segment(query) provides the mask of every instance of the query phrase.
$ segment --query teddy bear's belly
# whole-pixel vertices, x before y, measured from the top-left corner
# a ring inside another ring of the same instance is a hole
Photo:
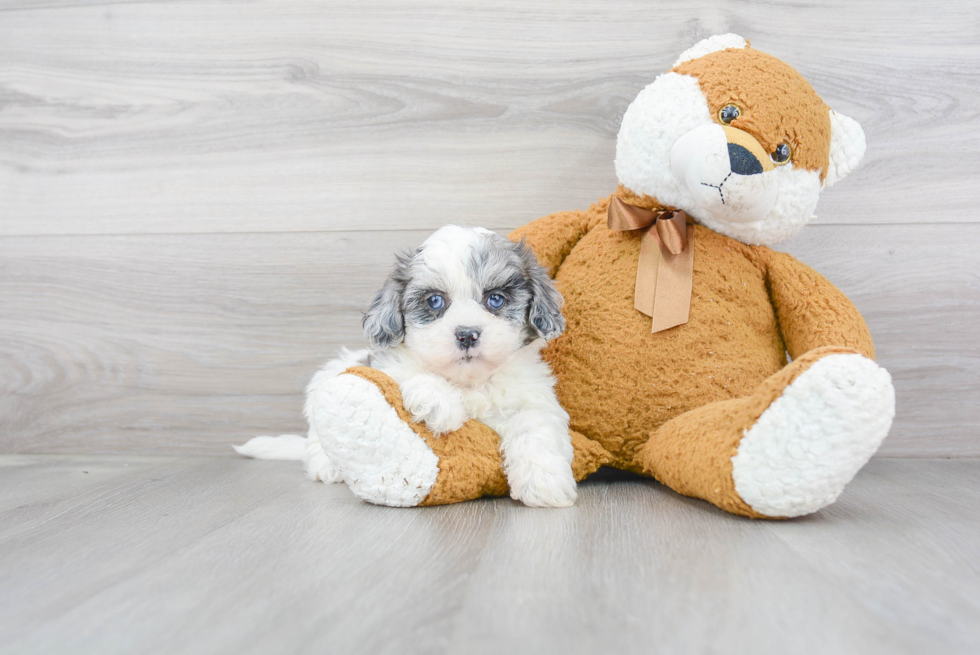
[[[619,465],[629,469],[635,450],[648,440],[650,433],[675,416],[711,402],[749,395],[758,384],[786,364],[785,351],[761,270],[748,259],[743,245],[698,226],[695,241],[695,269],[689,323],[658,333],[651,333],[651,319],[634,310],[634,291],[639,243],[638,235],[608,231],[604,226],[594,229],[577,244],[557,272],[556,280],[565,298],[566,331],[544,353],[558,378],[558,397],[571,416],[571,427],[600,443],[620,458]]]

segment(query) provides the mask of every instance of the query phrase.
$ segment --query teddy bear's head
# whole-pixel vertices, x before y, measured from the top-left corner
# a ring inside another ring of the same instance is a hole
[[[705,39],[682,54],[671,71],[660,76],[637,96],[624,115],[617,142],[616,171],[620,183],[634,193],[654,197],[663,205],[683,210],[709,228],[748,244],[772,244],[790,237],[812,218],[821,188],[834,184],[856,167],[865,152],[865,135],[857,122],[830,109],[796,70],[771,56],[750,48],[745,39],[730,33]]]

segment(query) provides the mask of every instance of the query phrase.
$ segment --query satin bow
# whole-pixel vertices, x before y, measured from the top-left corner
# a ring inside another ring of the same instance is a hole
[[[635,309],[652,318],[652,332],[657,332],[687,323],[689,318],[693,280],[694,229],[689,224],[687,214],[681,210],[667,210],[656,212],[631,205],[613,195],[607,209],[607,224],[610,230],[621,231],[643,230],[637,270],[634,301]]]

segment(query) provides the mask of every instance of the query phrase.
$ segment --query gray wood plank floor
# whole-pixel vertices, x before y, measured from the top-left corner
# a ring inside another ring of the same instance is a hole
[[[532,510],[501,498],[446,507],[407,510],[374,507],[357,501],[344,486],[308,483],[296,464],[225,458],[0,455],[0,653],[502,653],[838,653],[977,653],[980,646],[980,460],[873,460],[832,507],[808,518],[780,522],[748,521],[670,492],[651,481],[605,471],[583,485],[579,503],[569,510]]]

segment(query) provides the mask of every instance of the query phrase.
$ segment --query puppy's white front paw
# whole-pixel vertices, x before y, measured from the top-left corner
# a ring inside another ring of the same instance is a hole
[[[534,465],[524,467],[519,475],[510,474],[509,481],[511,489],[511,497],[531,507],[567,507],[572,506],[577,498],[577,492],[576,483],[570,467],[567,463],[561,462],[555,467],[545,467]]]
[[[423,422],[436,436],[454,431],[463,426],[467,418],[463,405],[461,392],[444,380],[435,376],[423,374],[412,377],[401,386],[404,407],[409,411],[416,422]]]

